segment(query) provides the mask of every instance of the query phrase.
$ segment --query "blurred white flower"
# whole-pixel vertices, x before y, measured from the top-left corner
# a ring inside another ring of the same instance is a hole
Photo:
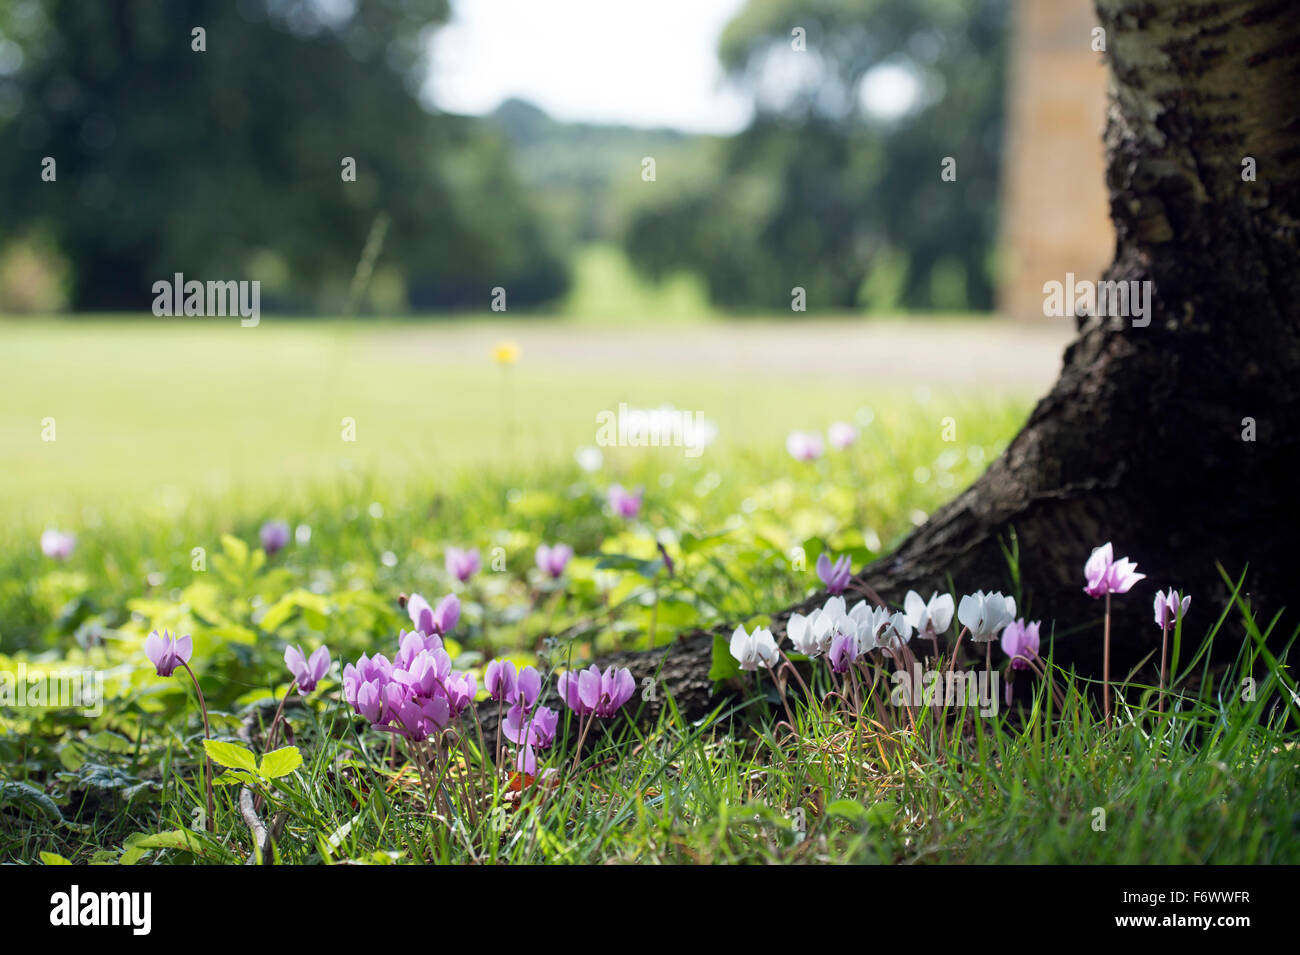
[[[838,450],[844,450],[857,442],[859,435],[858,429],[852,424],[840,421],[832,423],[828,429],[827,435],[830,445]]]
[[[792,457],[801,461],[810,461],[821,457],[824,451],[824,446],[820,435],[815,433],[794,431],[788,435],[786,444],[787,450]]]
[[[76,534],[60,531],[56,529],[48,529],[42,533],[40,540],[40,547],[45,556],[61,560],[65,560],[70,557],[75,548],[76,542]]]
[[[579,468],[585,472],[591,473],[600,469],[603,464],[603,453],[599,448],[592,446],[582,446],[576,449],[574,456]]]

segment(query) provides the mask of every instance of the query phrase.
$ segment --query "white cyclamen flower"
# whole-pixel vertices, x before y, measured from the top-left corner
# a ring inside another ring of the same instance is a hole
[[[856,643],[858,624],[846,611],[846,602],[842,596],[833,596],[828,599],[822,608],[810,615],[810,621],[823,652],[828,652],[836,637],[845,635],[854,637]]]
[[[819,607],[806,616],[797,613],[792,614],[787,623],[787,632],[795,649],[808,657],[813,658],[828,652],[835,635],[835,619],[823,609]]]
[[[890,615],[887,609],[880,608],[880,612],[884,618],[884,623],[878,632],[876,639],[880,646],[887,649],[899,649],[912,638],[913,628],[912,624],[905,613],[900,612]]]
[[[741,670],[754,671],[761,665],[769,668],[777,662],[779,655],[774,637],[770,630],[760,627],[751,634],[747,633],[743,626],[738,626],[733,634],[730,643],[730,652],[739,663]]]
[[[1015,598],[1003,596],[999,591],[986,594],[979,590],[975,594],[964,596],[960,602],[957,615],[960,623],[970,631],[972,642],[987,642],[993,640],[1000,631],[1014,619],[1016,611]]]
[[[951,624],[954,613],[954,601],[951,594],[939,595],[936,591],[927,603],[916,591],[909,591],[905,597],[904,606],[908,619],[919,635],[927,637],[940,635],[946,632]]]
[[[843,632],[848,633],[855,630],[857,656],[862,656],[878,646],[877,637],[882,622],[878,609],[870,607],[865,600],[860,600],[846,615]]]
[[[863,655],[879,646],[879,634],[888,622],[888,611],[883,608],[869,606],[864,599],[853,606],[848,618],[855,623],[858,629],[858,655]]]

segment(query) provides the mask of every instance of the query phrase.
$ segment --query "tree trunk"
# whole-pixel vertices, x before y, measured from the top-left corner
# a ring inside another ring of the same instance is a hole
[[[1079,336],[1066,353],[1060,378],[1004,453],[977,482],[857,577],[894,603],[907,591],[1007,589],[1010,577],[1001,545],[1017,535],[1026,615],[1045,620],[1044,635],[1053,631],[1056,656],[1093,675],[1100,671],[1101,604],[1083,595],[1083,565],[1093,547],[1109,541],[1148,575],[1129,595],[1114,598],[1113,678],[1160,645],[1151,610],[1154,592],[1171,585],[1193,596],[1186,633],[1197,642],[1222,612],[1228,592],[1215,565],[1235,576],[1248,569],[1246,592],[1265,621],[1285,605],[1295,606],[1300,563],[1295,504],[1287,504],[1300,460],[1300,0],[1096,0],[1110,65],[1111,91],[1106,133],[1107,183],[1118,248],[1104,280],[1153,283],[1146,326],[1113,316],[1077,316]],[[697,632],[673,644],[663,677],[689,719],[713,706],[706,677],[713,634]],[[638,679],[656,674],[664,649],[602,660],[631,666]],[[790,611],[821,604],[823,594],[776,615],[778,635]],[[1254,160],[1255,180],[1243,178],[1245,161]]]
[[[1194,595],[1188,635],[1205,634],[1228,596],[1215,563],[1236,576],[1249,566],[1247,592],[1266,619],[1292,600],[1300,567],[1283,491],[1300,461],[1300,95],[1300,2],[1200,2],[1097,0],[1110,65],[1111,99],[1106,130],[1107,184],[1118,247],[1105,281],[1151,282],[1150,324],[1142,328],[1123,318],[1081,316],[1059,380],[1003,455],[975,484],[863,575],[888,598],[944,586],[949,574],[959,589],[998,588],[1007,580],[999,545],[1015,528],[1029,612],[1055,624],[1058,654],[1095,673],[1100,655],[1099,604],[1082,594],[1082,566],[1092,547],[1110,541],[1149,575],[1130,595],[1114,600],[1117,673],[1159,645],[1151,607],[1154,590],[1172,585]],[[1248,160],[1253,160],[1256,181],[1244,181]]]

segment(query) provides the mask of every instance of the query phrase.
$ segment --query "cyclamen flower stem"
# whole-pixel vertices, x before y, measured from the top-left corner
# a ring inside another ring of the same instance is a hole
[[[430,775],[434,805],[435,810],[442,812],[449,818],[452,814],[451,804],[444,786],[444,781],[450,772],[450,759],[445,759],[440,746],[430,740],[425,741],[424,745],[429,754],[426,764],[433,767],[436,773]]]
[[[472,700],[468,705],[473,714],[479,746],[480,758],[480,784],[483,789],[486,789],[486,767],[487,763],[485,742],[482,729],[481,722],[478,716],[477,709]]]
[[[953,654],[949,664],[949,673],[955,669],[955,665],[962,640],[968,632],[968,628],[963,627],[959,634],[959,636],[953,650]]]
[[[461,773],[456,780],[464,812],[469,818],[470,827],[477,825],[474,803],[470,796],[468,776],[468,757],[464,761],[465,772]],[[463,738],[457,731],[454,735],[455,744],[463,747]],[[448,761],[450,766],[451,753],[449,749],[448,754]]]
[[[786,653],[782,649],[781,654],[785,662],[784,666],[788,666],[794,674],[796,679],[807,697],[811,699],[813,694]]]
[[[421,789],[425,795],[427,805],[431,807],[433,803],[433,796],[430,786],[430,782],[426,767],[426,756],[422,743],[411,741],[409,745],[411,757],[414,763]],[[399,776],[404,775],[404,770]]]
[[[209,756],[207,756],[205,747],[205,755],[206,769],[205,778],[207,809],[207,828],[209,832],[215,833],[215,805],[212,782],[213,774],[213,765]],[[190,676],[198,697],[204,725],[206,739],[211,739],[210,728],[205,700],[200,686],[194,673],[186,661],[181,664]]]
[[[861,711],[861,703],[859,690],[858,675],[856,669],[856,664],[850,664],[848,671],[848,680],[850,684],[853,712],[856,717],[860,717]]]
[[[1110,638],[1111,628],[1110,593],[1105,594],[1104,639],[1103,662],[1103,692],[1105,724],[1108,731],[1111,727],[1110,684],[1109,676],[1110,672]]]
[[[423,743],[428,753],[427,764],[431,769],[430,776],[436,810],[450,817],[450,804],[445,791],[444,781],[449,771],[449,764],[444,763],[440,748],[430,740]]]
[[[1162,626],[1162,644],[1160,678],[1160,689],[1158,701],[1158,713],[1163,714],[1164,710],[1164,702],[1166,682],[1166,676],[1168,641],[1168,634],[1169,628],[1167,620]]]
[[[777,672],[772,671],[769,666],[769,674],[775,683],[788,720],[792,730],[796,728],[796,724],[785,694],[784,683],[779,677]]]
[[[580,764],[582,749],[587,734],[596,716],[594,709],[589,716],[585,726],[583,726],[580,718],[580,732],[576,747],[574,761],[571,772],[576,772]]]
[[[906,665],[900,653],[891,648],[885,652],[888,652],[895,665],[896,672],[903,671],[909,674],[913,672],[910,667]],[[908,716],[912,727],[913,732],[917,732],[917,726],[913,702],[910,698],[903,707]]]
[[[521,735],[523,742],[516,744],[516,754],[513,766],[520,773],[521,797],[527,772],[526,768],[520,768],[521,758],[526,751],[531,739],[531,730],[535,717],[535,713],[530,711]]]
[[[501,744],[503,709],[503,700],[498,698],[498,717],[496,727],[496,737],[495,746],[492,759],[494,770],[499,772],[501,761]]]
[[[447,771],[443,766],[437,746],[427,739],[423,744],[425,752],[425,765],[429,773],[429,786],[433,796],[433,807],[435,812],[440,812],[449,817],[451,816],[451,806],[447,802],[447,796],[442,786],[442,782],[446,775]]]
[[[1063,709],[1067,703],[1064,694],[1050,679],[1045,668],[1039,659],[1021,654],[1016,654],[1008,663],[1013,663],[1018,660],[1025,662],[1041,679],[1048,682],[1058,706]]]
[[[297,686],[296,678],[290,685],[284,696],[281,700],[274,715],[273,720],[268,731],[266,743],[264,749],[264,755],[270,752],[274,745],[277,730],[287,701],[293,693]]]

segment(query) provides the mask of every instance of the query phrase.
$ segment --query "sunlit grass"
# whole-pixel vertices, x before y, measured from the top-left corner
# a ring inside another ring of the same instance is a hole
[[[198,831],[202,724],[185,682],[155,677],[139,650],[151,628],[190,633],[216,736],[235,739],[250,709],[285,693],[284,645],[329,646],[337,662],[393,647],[402,618],[397,594],[459,592],[465,614],[448,644],[461,668],[500,653],[533,663],[549,637],[577,661],[620,647],[661,646],[680,631],[755,621],[811,592],[815,556],[826,547],[863,566],[978,475],[1025,417],[1027,400],[961,396],[961,441],[945,441],[941,421],[955,399],[936,391],[845,388],[843,382],[617,372],[557,373],[538,364],[493,365],[494,334],[473,341],[474,363],[405,351],[409,326],[342,323],[250,329],[91,322],[7,327],[2,363],[11,400],[1,411],[4,552],[0,553],[0,669],[93,666],[106,674],[107,705],[100,716],[31,709],[0,710],[0,859],[132,862],[243,862],[256,852],[234,787],[217,787],[217,836]],[[558,786],[513,792],[500,775],[452,800],[451,817],[431,813],[409,764],[390,761],[389,737],[363,730],[330,683],[289,715],[304,766],[267,786],[264,820],[276,832],[275,857],[284,862],[1300,862],[1296,716],[1282,624],[1254,622],[1243,599],[1214,610],[1197,594],[1199,630],[1182,633],[1178,686],[1161,720],[1150,686],[1119,690],[1117,729],[1107,733],[1072,673],[1054,668],[1055,693],[1020,694],[1018,706],[953,733],[953,714],[913,713],[859,725],[830,699],[794,704],[794,728],[765,678],[758,693],[748,679],[707,721],[686,721],[669,705],[656,722],[638,729],[620,722]],[[623,400],[701,410],[718,421],[722,438],[695,459],[676,449],[607,449],[601,469],[584,474],[571,459],[575,446],[594,443],[594,414]],[[800,464],[783,451],[785,431],[855,420],[863,436],[849,451]],[[578,551],[557,591],[542,587],[530,565],[537,544],[558,540]],[[503,561],[461,587],[442,568],[446,546],[476,546]],[[270,517],[288,519],[299,538],[264,564],[256,558],[257,526]],[[1233,671],[1210,668],[1199,649],[1237,627],[1249,635]],[[621,521],[602,505],[611,481],[647,489],[640,518]],[[36,537],[51,521],[79,535],[77,550],[65,564],[41,556]],[[345,444],[335,430],[342,416],[356,417],[358,441]],[[40,419],[55,416],[59,440],[40,443]],[[548,765],[566,768],[573,756],[560,745]],[[1238,692],[1245,674],[1257,680],[1253,699]],[[985,586],[997,585],[1009,568],[991,566]],[[671,575],[658,559],[661,543],[674,561]]]

